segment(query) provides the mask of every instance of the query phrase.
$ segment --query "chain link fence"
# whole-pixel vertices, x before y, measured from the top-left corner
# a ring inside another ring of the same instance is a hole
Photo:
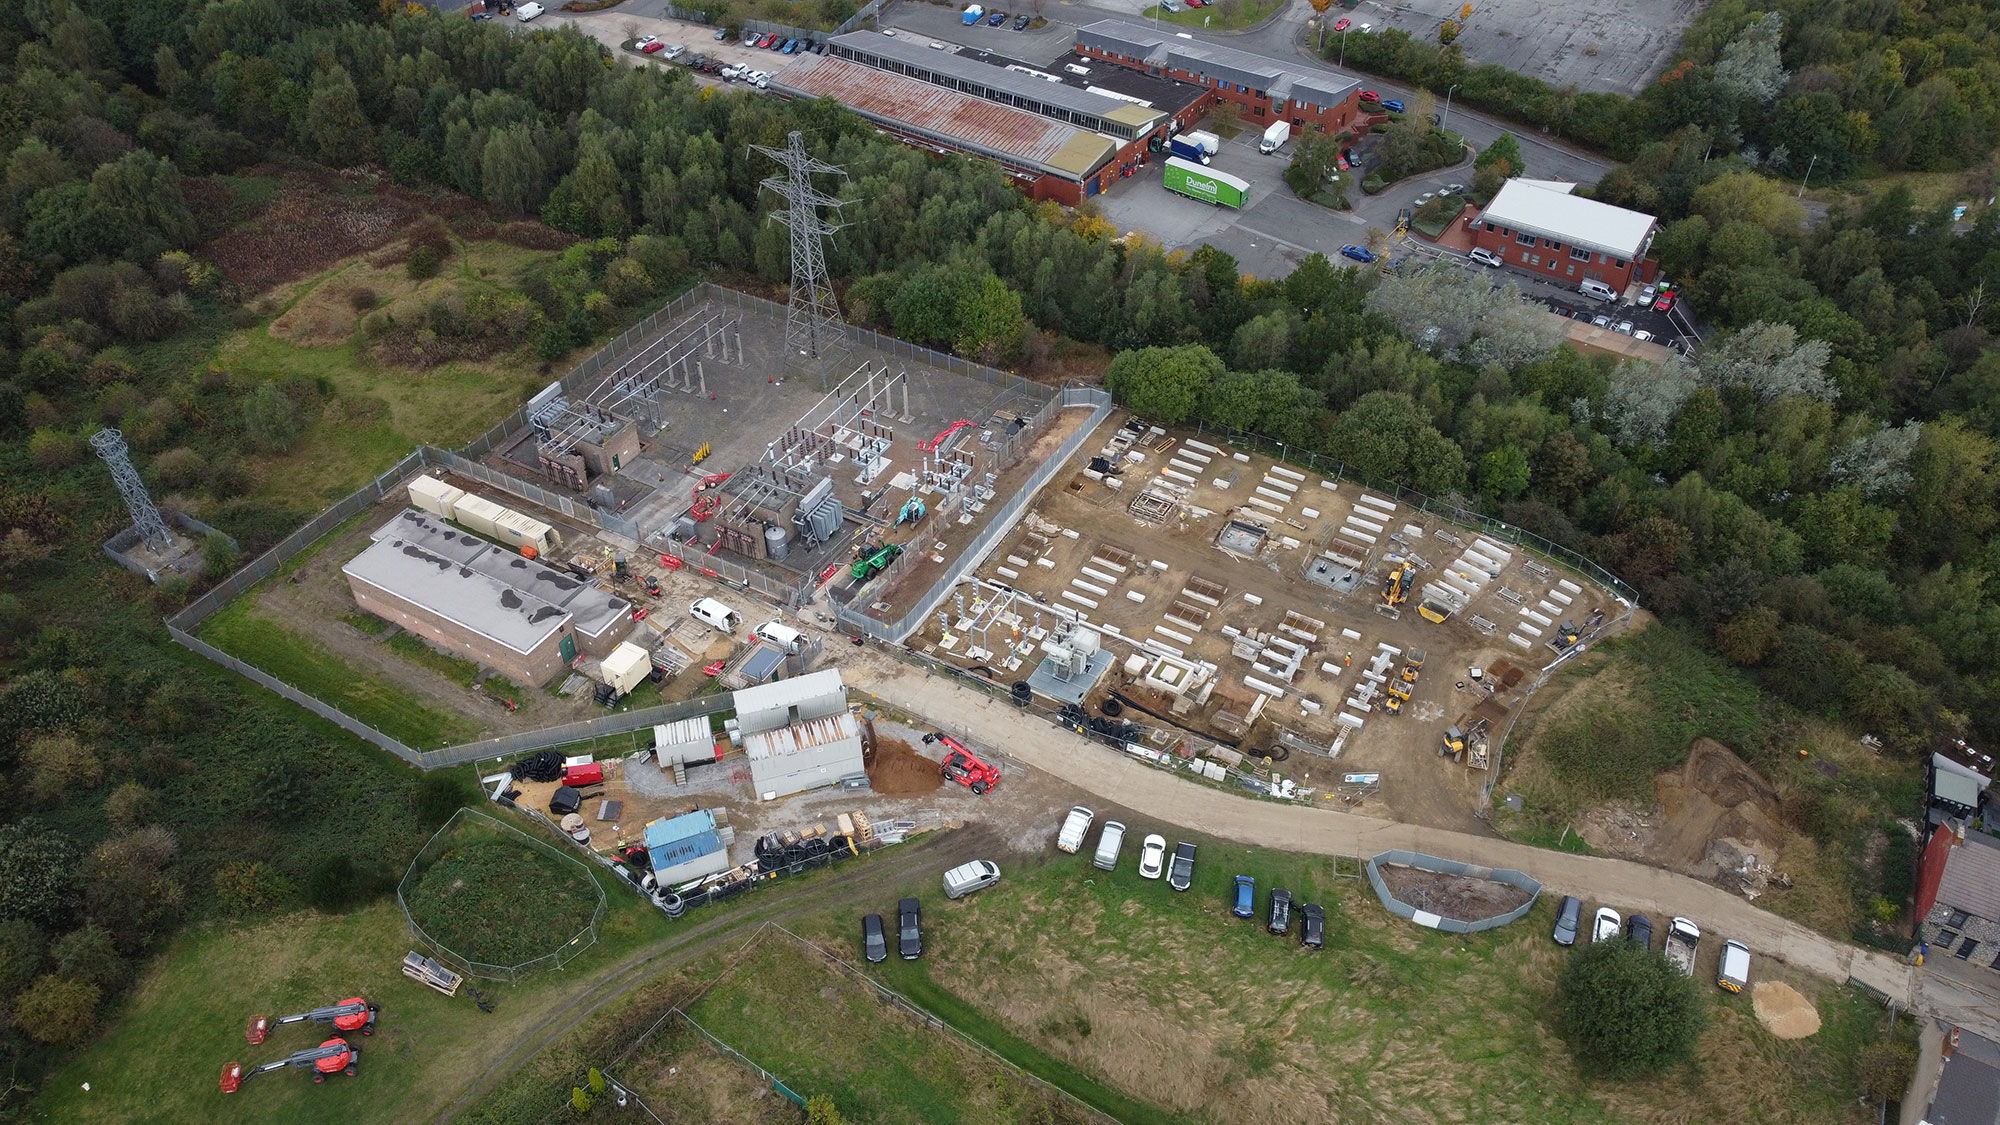
[[[542,971],[560,968],[597,943],[607,903],[604,891],[588,867],[552,845],[503,822],[467,807],[458,811],[420,850],[398,884],[396,895],[398,905],[412,933],[445,965],[464,975],[482,979],[515,982]],[[514,965],[501,966],[475,961],[458,952],[420,925],[412,914],[408,901],[426,872],[450,850],[481,839],[531,848],[561,863],[577,867],[596,898],[588,925],[549,953]]]

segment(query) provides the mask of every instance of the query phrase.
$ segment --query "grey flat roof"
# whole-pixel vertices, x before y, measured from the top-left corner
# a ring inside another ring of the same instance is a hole
[[[977,60],[996,67],[1020,66],[1054,76],[1064,85],[1088,92],[1095,98],[1107,103],[1123,102],[1163,111],[1170,115],[1178,114],[1203,96],[1206,87],[1072,52],[1047,63],[1033,64],[998,53],[975,48],[966,48],[956,53],[956,58]],[[1082,76],[1066,70],[1065,66],[1076,66],[1088,72]]]
[[[470,567],[397,537],[376,541],[342,568],[350,578],[412,603],[441,618],[524,655],[533,651],[566,624],[567,612]]]
[[[1147,60],[1151,64],[1186,71],[1262,92],[1273,100],[1293,99],[1324,107],[1338,104],[1360,85],[1358,79],[1332,71],[1319,69],[1301,70],[1284,61],[1208,41],[1188,39],[1121,20],[1103,20],[1076,29],[1076,44]]]
[[[1093,131],[1125,135],[1131,127],[1106,121],[1106,115],[1129,104],[1106,99],[1069,85],[977,58],[964,58],[953,52],[933,51],[916,42],[864,30],[836,36],[829,41],[829,53],[874,67],[905,75],[1002,104],[1021,108]]]
[[[343,573],[410,602],[518,652],[528,653],[568,620],[585,636],[598,637],[630,610],[629,601],[480,538],[415,509],[405,509],[372,534],[373,544],[343,568]]]

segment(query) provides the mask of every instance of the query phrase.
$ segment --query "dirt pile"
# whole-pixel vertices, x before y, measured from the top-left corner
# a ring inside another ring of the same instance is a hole
[[[1680,769],[1660,774],[1656,780],[1657,807],[1643,811],[1624,804],[1601,805],[1585,814],[1579,833],[1595,848],[1617,856],[1640,859],[1755,895],[1771,876],[1769,861],[1777,856],[1784,832],[1776,789],[1724,745],[1706,737],[1694,740],[1687,761]]]
[[[1821,1020],[1817,1011],[1805,997],[1790,986],[1781,982],[1762,981],[1752,985],[1753,1007],[1759,1022],[1777,1038],[1789,1040],[1804,1038],[1814,1034],[1821,1028]]]
[[[864,766],[874,792],[883,796],[920,796],[936,791],[943,781],[938,763],[916,752],[903,740],[891,738],[876,738],[865,748]]]
[[[1418,909],[1461,921],[1475,921],[1504,914],[1527,902],[1531,896],[1526,890],[1509,884],[1446,874],[1398,864],[1381,864],[1378,869],[1384,883],[1395,898]]]

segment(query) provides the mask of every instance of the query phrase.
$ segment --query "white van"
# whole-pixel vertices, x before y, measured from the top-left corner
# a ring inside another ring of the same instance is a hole
[[[997,883],[1001,875],[999,867],[991,861],[980,860],[966,863],[947,871],[943,878],[943,888],[947,897],[955,900]]]
[[[1579,292],[1584,295],[1605,302],[1617,302],[1620,298],[1618,291],[1602,281],[1592,280],[1584,280],[1579,287]]]
[[[740,617],[726,605],[713,598],[700,598],[689,605],[689,615],[696,620],[701,621],[726,634],[733,635],[736,627],[740,622]]]
[[[775,620],[758,625],[753,632],[755,636],[772,644],[788,655],[795,655],[801,651],[804,640],[803,634],[798,630]]]
[[[521,22],[529,22],[544,13],[545,9],[541,3],[530,2],[520,6],[517,10],[517,19]]]
[[[1731,992],[1740,993],[1749,983],[1749,977],[1751,957],[1750,952],[1743,943],[1730,939],[1725,945],[1718,964],[1717,985]]]
[[[1115,869],[1126,828],[1121,822],[1107,821],[1103,827],[1098,846],[1093,859],[1093,865],[1099,869],[1110,871]]]

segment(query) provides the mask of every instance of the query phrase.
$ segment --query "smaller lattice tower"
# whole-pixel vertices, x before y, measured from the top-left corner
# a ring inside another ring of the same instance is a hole
[[[163,517],[153,502],[139,474],[130,461],[128,447],[120,430],[106,428],[91,436],[90,443],[107,465],[132,518],[134,529],[139,533],[142,542],[156,545],[161,552],[172,551],[173,538]]]
[[[786,150],[750,145],[782,166],[787,175],[763,179],[762,187],[788,200],[787,209],[772,212],[771,218],[789,227],[791,256],[791,285],[786,338],[790,357],[819,360],[846,340],[840,329],[840,310],[825,264],[824,239],[845,226],[821,216],[822,207],[835,213],[846,202],[817,190],[812,183],[813,174],[846,175],[843,168],[814,158],[806,152],[802,132],[790,132]]]

